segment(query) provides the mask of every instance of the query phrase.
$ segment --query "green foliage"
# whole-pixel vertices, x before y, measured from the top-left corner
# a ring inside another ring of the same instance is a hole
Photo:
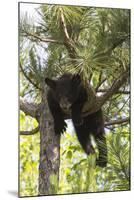
[[[74,72],[78,71],[83,74],[83,79],[88,80],[89,76],[97,71],[101,72],[102,70],[106,72],[109,77],[116,69],[116,76],[123,70],[124,66],[127,66],[129,62],[128,40],[129,36],[129,10],[125,10],[117,9],[119,10],[109,9],[90,8],[76,7],[76,8],[64,6],[42,6],[41,9],[44,15],[43,21],[47,27],[47,25],[51,24],[51,28],[49,25],[49,34],[60,41],[64,41],[63,32],[60,27],[60,9],[62,9],[66,21],[66,25],[68,29],[68,33],[75,43],[75,48],[77,52],[78,56],[72,64],[71,59],[69,59],[65,49],[61,48],[57,49],[57,45],[49,44],[49,49],[53,48],[53,52],[56,51],[56,52],[60,51],[59,54],[61,57],[60,63],[57,63],[58,71],[61,70],[63,74],[65,71],[69,71]],[[125,42],[125,46],[123,48],[122,43]],[[114,47],[118,47],[116,51],[114,51]],[[122,59],[123,54],[125,58]],[[62,59],[63,55],[65,57]],[[56,28],[59,27],[59,29]]]
[[[39,50],[38,55],[41,50],[40,48],[44,49],[44,54],[42,54],[43,59],[42,68],[42,73],[44,76],[48,76],[52,77],[64,73],[65,71],[69,71],[73,73],[79,72],[82,76],[85,81],[89,80],[90,76],[95,73],[102,72],[106,74],[107,78],[116,77],[128,66],[129,62],[129,48],[130,26],[130,10],[114,9],[92,8],[67,6],[53,5],[41,5],[38,11],[40,18],[39,24],[34,25],[31,19],[28,20],[28,16],[23,16],[20,28],[22,38],[26,34],[27,41],[31,40],[29,47],[33,49],[33,42]],[[60,42],[64,44],[65,40],[63,30],[61,27],[60,16],[61,18],[61,10],[65,20],[66,26],[69,36],[73,43],[74,48],[77,53],[77,57],[73,60],[69,58],[67,50],[64,45],[60,45],[57,43],[47,43],[44,45],[35,37],[28,37],[27,32],[40,37],[45,38],[51,38]],[[25,45],[23,45],[22,51],[23,53]],[[38,75],[39,71],[33,75],[37,75]],[[36,77],[36,83],[39,78]],[[29,32],[27,27],[30,27]]]
[[[60,155],[61,159],[60,164],[59,188],[57,182],[57,178],[54,174],[50,178],[51,185],[50,190],[54,193],[62,194],[69,193],[95,192],[103,191],[107,191],[130,190],[130,177],[129,148],[130,144],[129,131],[125,127],[120,133],[120,128],[116,130],[116,134],[110,133],[107,134],[108,154],[108,166],[102,170],[100,167],[96,167],[95,163],[96,157],[95,155],[86,156],[81,147],[77,139],[75,134],[64,133],[61,138],[61,148]],[[34,136],[21,136],[20,147],[20,184],[20,192],[22,196],[37,195],[38,191],[38,170],[39,148],[39,134]]]
[[[113,135],[112,133],[107,134],[108,154],[108,166],[102,170],[100,167],[96,167],[95,162],[96,164],[96,159],[95,155],[86,156],[82,150],[74,134],[73,135],[66,133],[62,136],[61,141],[61,162],[60,175],[60,179],[59,184],[60,182],[59,192],[60,194],[71,193],[94,192],[107,191],[130,190],[130,179],[129,146],[129,138],[121,137],[124,132],[120,133],[120,130],[117,130],[116,134]],[[129,132],[126,133],[129,135]]]
[[[19,157],[20,165],[19,163],[20,171],[19,177],[20,187],[20,196],[36,196],[38,193],[38,174],[39,156],[39,142],[40,142],[39,138],[39,134],[34,134],[36,135],[28,136],[20,136],[20,148]],[[33,128],[37,126],[37,122],[30,117],[26,117],[24,113],[21,112],[20,115],[20,129],[23,130],[28,130]]]
[[[113,190],[129,190],[130,188],[130,151],[129,153],[130,145],[128,139],[121,136],[125,133],[118,131],[114,136],[111,134],[108,139],[109,151],[109,161],[110,167],[106,170],[108,170],[107,179],[109,180],[108,187],[110,187],[110,184],[113,185]],[[129,132],[128,133],[129,135]]]

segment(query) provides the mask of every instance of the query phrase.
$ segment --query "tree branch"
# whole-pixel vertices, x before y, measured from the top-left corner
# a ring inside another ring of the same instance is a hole
[[[23,74],[28,81],[36,88],[40,90],[42,89],[35,83],[31,80],[24,70],[20,62],[20,67]]]
[[[106,78],[105,78],[101,81],[99,81],[99,83],[95,89],[95,91],[99,92],[98,91],[99,87],[108,79]]]
[[[109,126],[119,124],[126,123],[130,121],[130,118],[128,117],[124,119],[119,119],[108,122],[105,123],[105,126]]]
[[[116,42],[114,43],[113,43],[111,47],[108,48],[105,52],[101,53],[95,54],[94,58],[96,58],[102,56],[110,55],[113,50],[127,40],[130,36],[131,35],[127,35],[123,38],[122,38]],[[116,39],[114,40],[116,41]]]
[[[70,56],[70,58],[74,59],[75,57],[76,59],[76,52],[74,47],[73,42],[69,36],[65,20],[64,15],[62,8],[60,8],[60,16],[61,28],[63,31],[64,35],[65,43],[64,43],[67,49]]]
[[[30,131],[20,131],[20,135],[33,135],[37,133],[38,133],[39,129],[39,126],[34,129]]]
[[[124,90],[119,90],[114,94],[126,94],[126,95],[130,94],[130,91],[124,91],[126,90],[122,91]],[[95,92],[100,93],[104,93],[108,92],[109,89],[99,89]]]
[[[114,94],[118,91],[120,87],[124,84],[129,76],[129,69],[126,70],[126,71],[122,73],[122,74],[119,78],[115,80],[109,90],[103,95],[99,97],[97,97],[99,101],[100,98],[100,107]]]
[[[24,103],[21,99],[20,102],[20,110],[22,110],[25,114],[30,116],[34,118],[37,118],[38,117],[37,114],[39,107],[39,105],[31,103],[25,102]]]
[[[47,42],[53,43],[62,44],[63,46],[64,43],[60,41],[52,39],[53,38],[42,38],[39,36],[35,34],[25,31],[24,31],[26,35],[26,36],[35,38],[36,39],[40,41],[40,42],[44,42],[49,43]]]
[[[60,17],[61,23],[63,30],[65,38],[67,42],[70,42],[70,39],[67,28],[65,21],[65,20],[62,8],[60,8]]]

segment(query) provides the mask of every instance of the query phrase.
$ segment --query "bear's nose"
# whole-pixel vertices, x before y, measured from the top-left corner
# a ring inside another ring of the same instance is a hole
[[[69,110],[71,106],[71,104],[70,103],[65,101],[66,102],[60,102],[60,107],[65,110]]]
[[[65,110],[69,110],[71,106],[70,104],[60,104],[60,107]]]

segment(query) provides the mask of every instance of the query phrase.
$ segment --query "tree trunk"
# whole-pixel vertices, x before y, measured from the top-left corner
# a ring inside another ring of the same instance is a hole
[[[48,104],[45,96],[46,92],[44,90],[42,101],[40,108],[41,114],[39,118],[40,134],[40,152],[39,171],[39,187],[38,192],[39,190],[39,195],[43,195],[56,194],[58,189],[59,174],[60,160],[60,135],[56,136],[54,132],[53,121],[53,119],[49,110]]]

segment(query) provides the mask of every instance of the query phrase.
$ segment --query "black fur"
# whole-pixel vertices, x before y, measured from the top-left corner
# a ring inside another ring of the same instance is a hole
[[[105,167],[107,163],[107,151],[106,140],[104,134],[104,124],[102,111],[101,109],[96,112],[85,117],[82,117],[81,112],[84,104],[87,100],[87,92],[83,85],[80,77],[77,73],[77,75],[68,74],[64,74],[57,80],[52,80],[48,78],[45,79],[46,84],[49,86],[49,89],[47,97],[50,110],[54,119],[54,124],[55,134],[59,134],[63,133],[66,129],[66,124],[63,117],[63,110],[66,110],[71,109],[72,120],[75,128],[78,139],[81,145],[84,150],[88,155],[91,153],[95,153],[95,152],[90,140],[90,136],[91,134],[93,135],[98,146],[99,152],[99,157],[97,160],[97,165],[102,166],[100,167]]]

